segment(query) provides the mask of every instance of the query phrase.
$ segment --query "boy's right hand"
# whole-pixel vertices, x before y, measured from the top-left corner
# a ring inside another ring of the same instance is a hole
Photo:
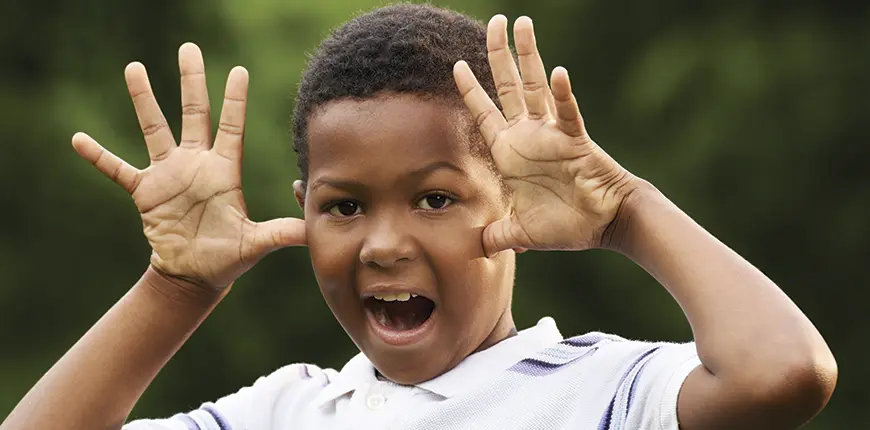
[[[212,146],[210,127],[209,105],[202,54],[196,45],[188,42],[179,49],[183,119],[181,141],[178,146],[153,94],[144,66],[134,62],[125,69],[126,80],[145,139],[151,162],[149,167],[139,170],[108,151],[85,133],[76,133],[71,141],[77,153],[131,194],[142,218],[145,234],[152,248],[151,265],[165,276],[190,281],[210,291],[222,291],[268,253],[283,247],[305,244],[304,220],[283,218],[260,223],[251,221],[248,217],[241,189],[241,165],[248,79],[247,71],[241,67],[233,68],[228,78],[219,129]]]

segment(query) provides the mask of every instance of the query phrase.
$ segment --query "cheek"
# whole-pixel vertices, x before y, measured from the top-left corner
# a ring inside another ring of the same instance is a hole
[[[462,207],[449,214],[443,219],[431,220],[423,219],[416,228],[419,243],[423,245],[437,276],[446,282],[451,279],[462,278],[472,274],[474,270],[469,271],[474,265],[475,261],[485,257],[481,237],[486,224],[480,220],[475,219],[474,208]]]
[[[451,303],[450,307],[464,318],[482,313],[469,311],[483,307],[487,308],[500,307],[506,302],[506,294],[512,286],[512,275],[511,264],[513,253],[503,252],[493,259],[485,258],[481,238],[485,225],[469,227],[472,223],[466,221],[462,226],[455,224],[430,226],[424,242],[429,244],[429,255],[439,282],[443,288],[443,298]]]
[[[453,260],[461,259],[465,263],[485,257],[482,240],[483,231],[489,224],[505,216],[506,211],[493,203],[487,194],[476,196],[469,201],[467,205],[460,206],[446,219],[433,222],[429,221],[419,227],[419,231],[425,232],[425,243],[430,244],[430,248],[439,248],[444,255],[452,255]]]
[[[347,285],[351,280],[358,258],[358,250],[357,243],[352,234],[328,226],[324,226],[322,221],[315,219],[307,218],[311,221],[306,221],[306,236],[313,269],[321,289],[328,300],[339,292],[347,289]]]
[[[490,308],[501,308],[506,302],[512,289],[512,268],[510,264],[514,253],[504,252],[491,260],[483,257],[469,261],[465,264],[466,292],[465,300],[476,309]]]

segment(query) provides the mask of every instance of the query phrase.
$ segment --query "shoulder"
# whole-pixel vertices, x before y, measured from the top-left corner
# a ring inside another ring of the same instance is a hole
[[[562,423],[560,428],[595,428],[611,430],[676,429],[676,398],[686,375],[699,364],[694,343],[656,342],[629,339],[616,335],[599,332],[592,332],[549,343],[510,366],[505,374],[483,389],[493,395],[494,402],[528,410],[532,403],[540,418]],[[531,401],[528,393],[537,393]]]
[[[299,384],[300,383],[321,383],[325,385],[331,381],[338,372],[333,369],[325,368],[321,368],[313,364],[305,363],[294,363],[282,367],[269,374],[258,379],[254,385],[282,386]]]
[[[273,416],[275,412],[302,407],[321,392],[338,374],[335,370],[321,368],[315,365],[304,363],[296,363],[284,366],[258,379],[250,385],[215,401],[202,404],[199,408],[164,419],[150,419],[133,421],[124,426],[124,430],[168,430],[193,428],[222,430],[228,428],[280,428],[272,425],[279,416]]]
[[[686,367],[693,368],[699,363],[695,342],[676,342],[633,340],[613,334],[598,332],[591,332],[568,338],[549,348],[544,354],[559,351],[573,359],[587,361],[587,366],[593,367],[597,378],[622,384],[628,379],[638,380],[642,372],[648,378],[669,378],[676,371]]]
[[[228,397],[237,396],[243,398],[246,403],[243,407],[248,410],[266,405],[276,405],[280,402],[292,401],[296,404],[299,400],[314,398],[337,377],[338,371],[328,368],[322,368],[312,364],[304,363],[295,363],[284,366],[265,376],[259,378],[251,385]],[[222,399],[215,403],[221,404]]]
[[[643,373],[647,378],[655,374],[663,377],[684,365],[690,366],[697,363],[697,352],[694,343],[654,342],[628,339],[617,335],[599,332],[590,332],[556,342],[524,358],[509,368],[509,371],[529,376],[547,376],[551,374],[569,384],[577,383],[587,387],[594,385],[603,386],[612,386]]]
[[[697,350],[694,342],[683,342],[653,341],[629,339],[618,335],[599,332],[591,332],[568,338],[550,348],[572,348],[578,351],[593,350],[598,354],[605,355],[611,359],[622,359],[616,361],[634,361],[655,355],[661,356],[680,355],[692,356],[696,354]]]
[[[609,395],[608,402],[599,424],[601,428],[613,429],[634,428],[678,429],[676,406],[682,384],[691,371],[701,364],[698,357],[695,342],[656,342],[627,339],[616,335],[594,332],[566,339],[560,343],[559,349],[572,348],[575,356],[588,357],[586,369],[578,367],[574,374],[590,376],[581,378],[585,384]]]

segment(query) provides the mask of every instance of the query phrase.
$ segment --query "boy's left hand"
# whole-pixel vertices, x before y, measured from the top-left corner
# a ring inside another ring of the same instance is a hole
[[[564,250],[579,250],[601,247],[605,230],[613,222],[626,198],[636,187],[637,179],[617,163],[591,140],[585,129],[576,100],[572,94],[567,71],[560,67],[554,69],[549,86],[543,63],[537,49],[531,20],[525,16],[517,19],[514,29],[516,46],[522,78],[507,44],[507,18],[498,14],[489,21],[487,39],[490,65],[504,113],[500,112],[475,77],[466,63],[459,61],[454,68],[455,80],[490,149],[496,165],[512,192],[511,214],[487,226],[483,234],[483,244],[487,257],[506,249]]]

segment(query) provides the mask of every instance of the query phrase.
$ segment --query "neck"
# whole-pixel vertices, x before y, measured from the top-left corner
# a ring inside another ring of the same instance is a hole
[[[518,333],[513,320],[510,307],[508,307],[502,314],[489,335],[474,352],[482,351],[506,339],[514,336]]]

